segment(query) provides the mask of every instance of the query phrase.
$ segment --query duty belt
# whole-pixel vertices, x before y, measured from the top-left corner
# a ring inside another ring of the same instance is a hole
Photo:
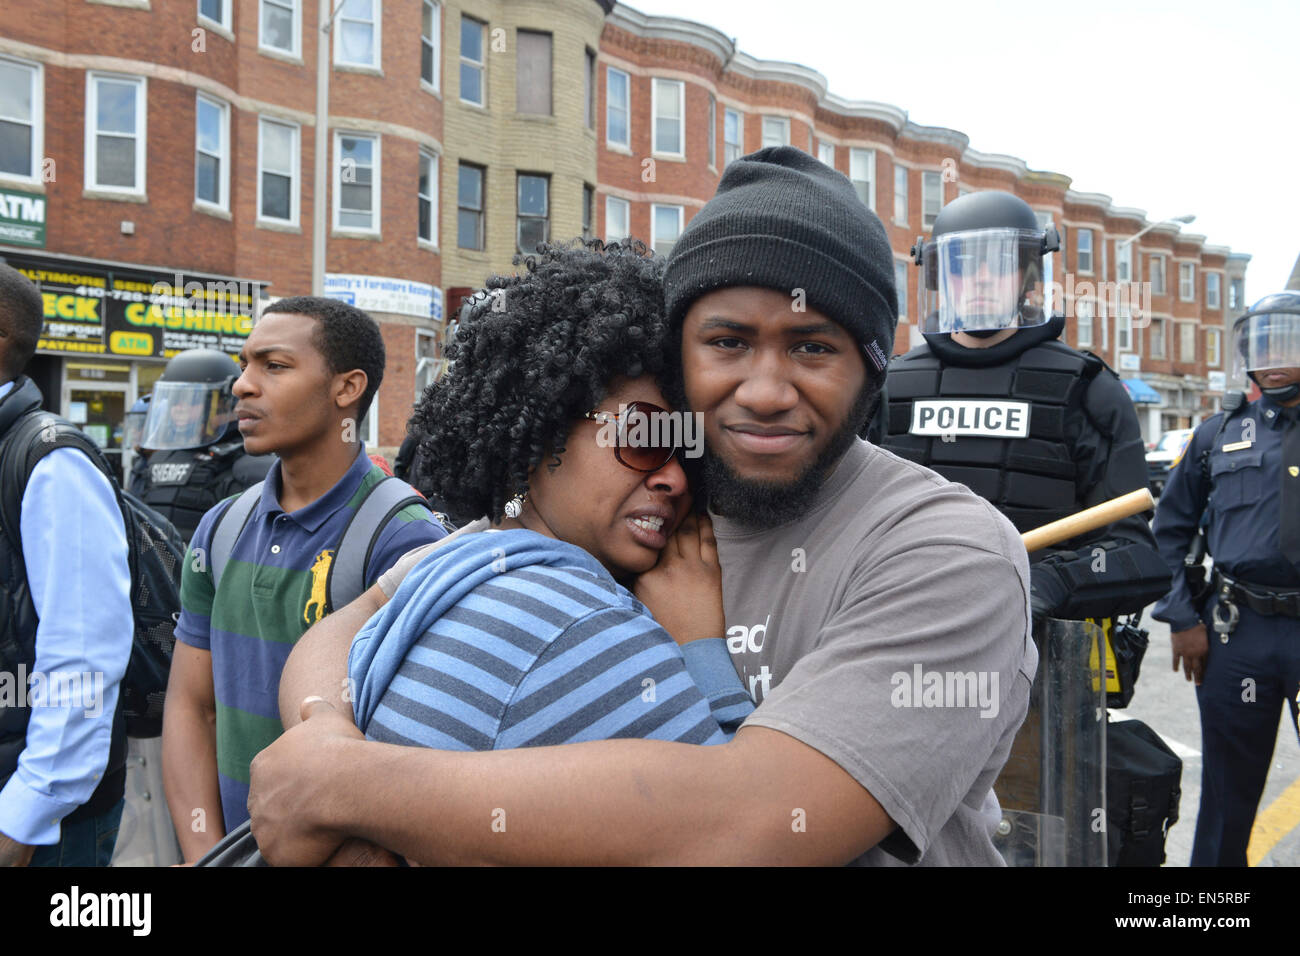
[[[1300,589],[1284,590],[1271,589],[1230,577],[1216,567],[1213,572],[1213,591],[1237,603],[1244,604],[1259,614],[1300,618]]]

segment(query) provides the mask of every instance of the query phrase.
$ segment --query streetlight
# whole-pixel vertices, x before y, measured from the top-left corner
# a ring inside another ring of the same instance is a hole
[[[1195,220],[1196,216],[1193,214],[1189,214],[1151,223],[1132,236],[1117,243],[1117,249],[1126,247],[1146,233],[1157,226],[1167,223],[1174,222],[1185,224],[1189,224]]]
[[[312,286],[312,295],[323,296],[326,264],[326,178],[327,173],[329,84],[332,61],[330,46],[332,26],[345,0],[338,0],[337,5],[330,0],[319,0],[318,14],[319,24],[317,50],[317,85],[313,201]]]

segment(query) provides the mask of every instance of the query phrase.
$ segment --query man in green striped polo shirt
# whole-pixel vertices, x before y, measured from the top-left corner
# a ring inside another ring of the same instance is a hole
[[[279,457],[262,486],[246,501],[229,498],[206,513],[195,531],[182,579],[182,607],[164,717],[163,764],[166,795],[186,861],[193,862],[245,818],[251,758],[281,734],[277,697],[281,670],[295,642],[308,627],[329,612],[331,577],[344,533],[373,488],[387,476],[368,459],[357,432],[382,378],[386,352],[378,326],[365,312],[333,299],[297,297],[278,301],[253,330],[239,355],[243,373],[234,385],[238,426],[250,455],[275,452]],[[409,504],[385,517],[363,569],[367,588],[406,551],[447,534],[423,504]],[[234,537],[226,561],[212,539],[229,511],[233,526],[223,532]]]

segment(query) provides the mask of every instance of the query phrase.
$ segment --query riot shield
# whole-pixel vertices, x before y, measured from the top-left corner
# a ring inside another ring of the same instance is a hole
[[[1010,756],[994,788],[1004,813],[994,842],[1010,866],[1107,866],[1105,782],[1105,722],[1106,688],[1098,662],[1105,658],[1097,652],[1104,638],[1101,629],[1089,621],[1035,620],[1033,631],[1041,662],[1034,681],[1028,714],[1013,744]]]

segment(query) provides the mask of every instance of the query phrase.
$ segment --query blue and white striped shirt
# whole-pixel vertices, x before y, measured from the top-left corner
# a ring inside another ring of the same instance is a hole
[[[485,750],[637,737],[706,744],[726,741],[721,719],[732,732],[754,706],[739,684],[721,640],[701,642],[691,655],[714,679],[702,693],[676,644],[632,594],[618,584],[596,560],[578,547],[523,530],[470,534],[437,549],[412,569],[388,603],[358,636],[349,659],[349,674],[361,689],[356,699],[357,723],[372,740],[450,750]]]

